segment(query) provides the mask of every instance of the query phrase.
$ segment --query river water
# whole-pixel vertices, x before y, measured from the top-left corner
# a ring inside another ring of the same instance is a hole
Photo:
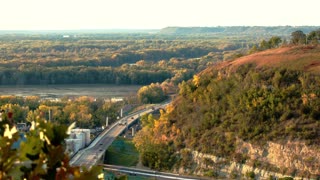
[[[80,85],[37,85],[15,86],[0,86],[0,95],[4,95],[27,96],[38,96],[42,98],[58,98],[67,97],[88,96],[99,98],[123,97],[132,94],[136,94],[138,90],[141,86],[133,85],[107,85],[85,84]]]

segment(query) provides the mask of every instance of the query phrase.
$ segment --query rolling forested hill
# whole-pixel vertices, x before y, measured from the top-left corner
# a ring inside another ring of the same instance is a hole
[[[308,33],[314,30],[319,29],[319,26],[219,26],[215,27],[168,27],[161,29],[159,33],[162,34],[213,34],[226,35],[230,34],[255,35],[286,35],[286,36],[290,34],[290,33],[298,30],[302,30],[303,32]]]
[[[176,151],[180,151],[181,155],[175,163],[161,165],[155,163],[156,167],[171,167],[179,165],[191,168],[189,161],[197,155],[186,154],[185,151],[208,154],[228,160],[217,165],[217,160],[209,159],[206,165],[211,164],[215,171],[230,161],[248,165],[255,168],[262,168],[275,172],[297,176],[303,176],[318,175],[319,168],[320,120],[320,73],[320,46],[314,45],[302,45],[268,50],[242,57],[232,61],[226,61],[208,68],[197,75],[191,80],[180,84],[180,92],[166,112],[162,114],[159,120],[154,120],[154,125],[151,132],[147,130],[142,131],[140,135],[149,136],[155,146],[164,148],[170,155],[167,160],[172,160]],[[272,142],[284,148],[278,150],[274,148]],[[307,149],[302,151],[299,144]],[[144,141],[137,136],[136,141]],[[277,159],[275,154],[282,154]],[[304,151],[309,153],[301,155]]]
[[[287,47],[269,50],[243,57],[233,61],[220,63],[220,64],[207,69],[194,77],[192,81],[181,84],[179,97],[175,101],[175,110],[171,115],[174,123],[182,125],[185,128],[189,129],[189,132],[196,132],[194,135],[190,134],[185,137],[190,137],[189,145],[194,143],[192,136],[199,137],[206,135],[206,132],[216,133],[220,131],[224,134],[229,131],[233,133],[237,137],[247,140],[259,143],[269,140],[297,139],[306,141],[310,144],[320,144],[320,128],[319,124],[320,116],[320,101],[319,97],[320,89],[319,85],[320,81],[319,71],[320,65],[320,50],[319,46],[301,46],[299,47]],[[207,143],[204,147],[194,146],[208,152],[213,151],[216,148],[207,147]],[[220,144],[212,142],[212,145]],[[190,124],[185,122],[190,120]]]

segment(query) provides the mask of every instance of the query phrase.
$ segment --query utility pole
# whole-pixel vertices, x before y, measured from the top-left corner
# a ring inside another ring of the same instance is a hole
[[[9,125],[13,125],[14,124],[13,119],[13,112],[9,111],[7,115],[8,115]]]
[[[52,112],[53,114],[52,109],[49,109],[49,113],[48,118],[51,123],[52,119],[52,114],[53,116]]]
[[[2,116],[4,112],[4,110],[1,110],[0,113],[0,123],[2,120]]]
[[[106,118],[106,126],[107,128],[109,123],[108,122],[108,115]]]
[[[129,125],[128,124],[128,120],[127,117],[125,121],[126,131],[128,131]]]

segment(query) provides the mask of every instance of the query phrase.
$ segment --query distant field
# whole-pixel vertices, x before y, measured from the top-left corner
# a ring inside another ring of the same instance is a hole
[[[69,97],[84,96],[90,96],[98,98],[122,97],[132,94],[135,94],[141,86],[133,85],[102,85],[84,84],[82,85],[37,85],[15,86],[0,86],[0,95],[4,95],[27,96],[38,96],[42,98],[59,98],[67,96]]]

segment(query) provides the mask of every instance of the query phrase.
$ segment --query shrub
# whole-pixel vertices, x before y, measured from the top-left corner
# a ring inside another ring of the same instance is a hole
[[[252,171],[248,172],[244,175],[248,178],[253,179],[255,178],[255,173]]]

